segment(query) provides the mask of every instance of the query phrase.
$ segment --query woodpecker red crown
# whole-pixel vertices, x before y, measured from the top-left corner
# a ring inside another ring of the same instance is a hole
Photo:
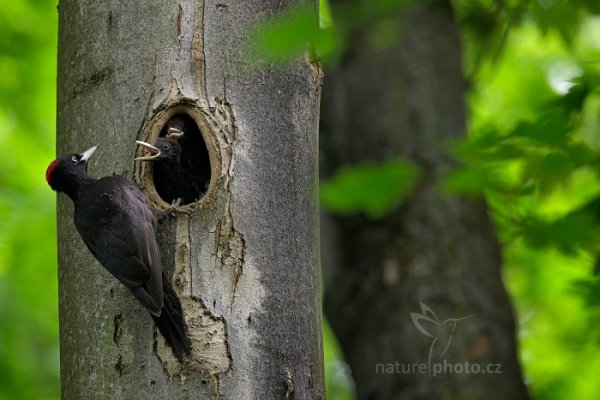
[[[52,176],[55,169],[58,165],[59,164],[59,160],[57,159],[52,162],[51,162],[46,171],[46,180],[48,184],[48,185],[52,186],[52,184],[53,176]]]

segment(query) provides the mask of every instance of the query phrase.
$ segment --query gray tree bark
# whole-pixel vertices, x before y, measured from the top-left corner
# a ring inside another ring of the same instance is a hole
[[[322,173],[326,176],[341,166],[368,160],[382,161],[395,157],[407,157],[422,168],[423,177],[406,203],[379,222],[360,216],[323,218],[323,247],[326,288],[325,310],[352,371],[359,399],[527,399],[528,395],[516,355],[515,318],[501,278],[501,251],[484,201],[443,194],[443,175],[456,163],[448,153],[449,141],[463,136],[466,131],[465,93],[468,85],[462,74],[459,32],[449,4],[439,2],[435,5],[413,7],[388,20],[398,31],[398,41],[381,44],[372,25],[354,33],[342,62],[325,74],[322,118]],[[434,364],[447,368],[440,372]],[[435,316],[422,307],[422,302]]]
[[[134,162],[136,139],[153,142],[168,117],[183,112],[192,116],[201,129],[211,157],[212,179],[207,193],[200,201],[183,207],[188,211],[166,221],[158,231],[163,262],[181,298],[194,346],[192,360],[183,366],[177,363],[158,335],[149,316],[128,291],[101,267],[81,241],[72,223],[72,204],[64,195],[58,197],[59,290],[62,399],[323,399],[323,380],[318,257],[317,134],[320,81],[319,68],[302,59],[284,71],[264,64],[250,68],[246,57],[249,24],[275,15],[297,2],[314,7],[316,19],[317,1],[245,0],[152,1],[130,2],[117,1],[91,2],[61,0],[59,7],[59,30],[57,148],[59,154],[83,150],[96,143],[101,144],[88,169],[94,178],[116,173],[136,180],[145,190],[150,204],[159,211],[167,208],[152,185],[151,168]]]

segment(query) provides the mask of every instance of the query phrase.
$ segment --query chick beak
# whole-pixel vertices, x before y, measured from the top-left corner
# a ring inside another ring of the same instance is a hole
[[[145,149],[147,153],[143,156],[134,158],[134,160],[139,161],[153,161],[159,158],[161,154],[160,150],[154,146],[148,143],[141,141],[136,141],[137,144]]]
[[[172,128],[172,127],[168,129],[168,131],[166,137],[169,138],[178,140],[184,136],[184,132],[176,128]]]
[[[80,154],[80,161],[87,162],[89,159],[93,154],[95,152],[99,145],[96,145],[92,147]]]

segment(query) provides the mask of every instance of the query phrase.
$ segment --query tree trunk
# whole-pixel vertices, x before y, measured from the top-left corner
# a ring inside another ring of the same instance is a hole
[[[137,151],[134,140],[154,141],[167,120],[174,114],[187,114],[196,121],[210,155],[211,181],[204,198],[183,208],[190,214],[178,213],[158,227],[163,264],[180,296],[194,346],[191,360],[184,366],[177,363],[157,333],[147,312],[138,304],[130,293],[102,268],[81,242],[72,222],[72,203],[63,195],[58,198],[59,282],[62,399],[273,399],[278,398],[323,399],[322,356],[318,258],[318,205],[314,194],[317,181],[317,133],[320,86],[318,69],[301,59],[284,71],[263,64],[251,69],[246,58],[249,24],[279,13],[290,3],[308,3],[317,10],[316,0],[288,2],[278,0],[125,2],[113,0],[100,3],[62,0],[59,9],[59,31],[57,147],[59,154],[82,150],[97,143],[101,144],[88,169],[92,177],[121,174],[135,180],[144,188],[150,205],[161,211],[168,207],[154,189],[151,166],[133,163]]]
[[[372,26],[364,28],[354,34],[341,64],[326,73],[322,114],[323,174],[328,175],[341,166],[367,160],[381,161],[395,157],[406,157],[421,167],[423,175],[413,194],[402,207],[378,222],[362,216],[324,218],[323,246],[326,287],[325,310],[351,368],[359,399],[527,399],[528,395],[517,359],[514,315],[501,278],[501,252],[483,200],[461,198],[443,193],[442,180],[454,163],[447,151],[449,141],[463,136],[466,130],[464,97],[467,85],[462,72],[459,33],[449,5],[415,6],[390,19],[399,30],[398,41],[381,45]]]

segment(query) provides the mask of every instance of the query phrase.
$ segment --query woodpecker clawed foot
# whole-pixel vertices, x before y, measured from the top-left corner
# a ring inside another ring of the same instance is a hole
[[[161,224],[169,217],[176,217],[178,213],[182,214],[184,213],[191,217],[191,213],[189,211],[185,210],[180,207],[182,199],[180,198],[173,200],[173,201],[168,209],[157,214],[158,223]]]
[[[170,212],[172,216],[175,216],[175,213],[178,212],[182,212],[180,208],[181,202],[182,204],[182,199],[180,198],[176,198],[178,199],[173,200],[170,206],[169,212]]]

